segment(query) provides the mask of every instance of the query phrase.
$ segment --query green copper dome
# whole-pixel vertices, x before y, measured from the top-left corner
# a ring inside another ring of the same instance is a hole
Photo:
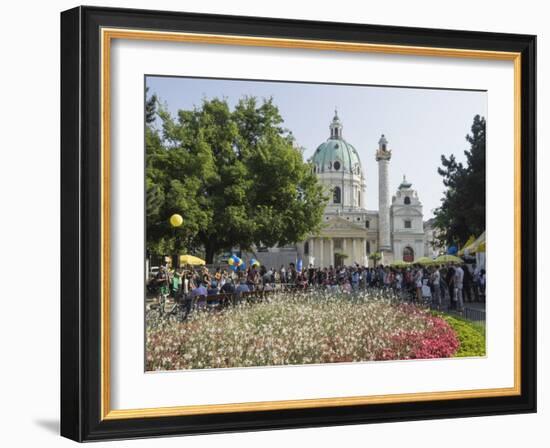
[[[342,138],[342,125],[336,112],[330,127],[331,134],[327,141],[319,145],[311,159],[311,163],[314,165],[316,173],[343,171],[347,173],[361,174],[361,166],[359,156],[357,150],[349,143]]]

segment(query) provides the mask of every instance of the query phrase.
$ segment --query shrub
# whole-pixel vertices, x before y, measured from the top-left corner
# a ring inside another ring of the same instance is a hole
[[[455,355],[457,357],[463,357],[486,356],[486,347],[485,326],[470,322],[460,318],[443,315],[442,318],[449,323],[456,333],[460,342],[460,346]]]

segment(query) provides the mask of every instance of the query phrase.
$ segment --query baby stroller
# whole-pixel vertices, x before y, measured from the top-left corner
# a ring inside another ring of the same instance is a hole
[[[430,306],[432,301],[432,294],[428,279],[423,279],[422,282],[422,304],[425,306]]]

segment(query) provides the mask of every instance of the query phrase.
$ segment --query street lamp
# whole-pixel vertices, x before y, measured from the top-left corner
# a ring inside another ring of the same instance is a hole
[[[176,228],[180,227],[183,223],[183,219],[181,215],[177,214],[173,214],[169,219],[170,225],[172,226],[173,230],[174,244],[174,248],[175,254],[173,260],[173,269],[176,269],[178,266],[178,254],[179,246],[178,241],[176,237]]]
[[[180,227],[183,223],[183,219],[181,215],[177,214],[173,214],[170,218],[169,220],[171,225],[173,228]]]

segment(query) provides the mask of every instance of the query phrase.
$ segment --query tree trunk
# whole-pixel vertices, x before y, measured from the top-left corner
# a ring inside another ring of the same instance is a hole
[[[215,251],[214,247],[209,245],[205,245],[205,256],[206,260],[205,260],[207,264],[213,264],[214,261]]]
[[[172,258],[172,269],[178,269],[179,267],[179,256],[176,252],[175,254],[173,254],[171,258]]]

